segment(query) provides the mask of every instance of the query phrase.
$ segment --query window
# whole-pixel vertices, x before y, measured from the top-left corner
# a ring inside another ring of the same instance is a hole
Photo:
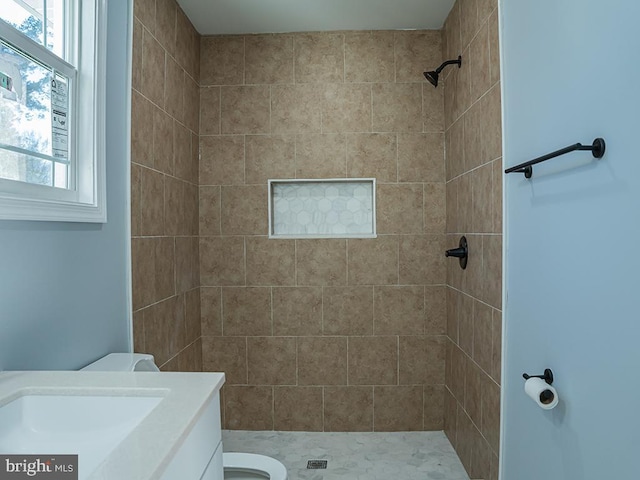
[[[15,219],[101,222],[106,221],[106,208],[104,166],[105,58],[106,54],[104,0],[1,0],[0,8],[0,219]]]

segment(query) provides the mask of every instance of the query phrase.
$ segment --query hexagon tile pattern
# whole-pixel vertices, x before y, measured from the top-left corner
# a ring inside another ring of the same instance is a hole
[[[338,182],[331,181],[329,182],[273,182],[272,187],[273,216],[272,221],[272,234],[287,236],[361,236],[374,234],[373,217],[373,181]]]

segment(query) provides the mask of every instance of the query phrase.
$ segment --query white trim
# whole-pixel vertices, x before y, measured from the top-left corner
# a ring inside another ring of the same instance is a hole
[[[0,21],[0,33],[5,39],[30,56],[37,55],[51,67],[69,77],[70,91],[75,93],[70,96],[70,157],[76,174],[70,178],[70,190],[30,184],[3,179],[0,183],[0,219],[105,223],[107,219],[106,203],[105,116],[107,18],[106,13],[107,0],[76,0],[76,6],[69,2],[67,19],[78,28],[67,28],[68,45],[75,45],[72,62],[78,65],[77,72],[73,66],[11,27]]]

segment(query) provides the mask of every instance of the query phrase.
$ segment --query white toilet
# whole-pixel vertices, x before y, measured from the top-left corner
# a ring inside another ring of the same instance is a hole
[[[262,455],[246,453],[230,453],[223,453],[224,479],[247,480],[287,480],[288,477],[286,467],[276,459]],[[159,372],[152,355],[144,354],[112,353],[88,365],[80,370],[95,371],[125,371],[148,372]]]

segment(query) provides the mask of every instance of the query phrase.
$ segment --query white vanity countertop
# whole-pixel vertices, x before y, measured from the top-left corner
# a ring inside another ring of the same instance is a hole
[[[0,406],[20,396],[33,394],[58,395],[154,396],[164,397],[158,405],[113,451],[88,478],[88,480],[150,480],[159,478],[201,415],[207,403],[220,389],[224,381],[224,373],[126,372],[63,371],[35,371],[31,372],[0,372]],[[56,452],[22,452],[26,454]]]

